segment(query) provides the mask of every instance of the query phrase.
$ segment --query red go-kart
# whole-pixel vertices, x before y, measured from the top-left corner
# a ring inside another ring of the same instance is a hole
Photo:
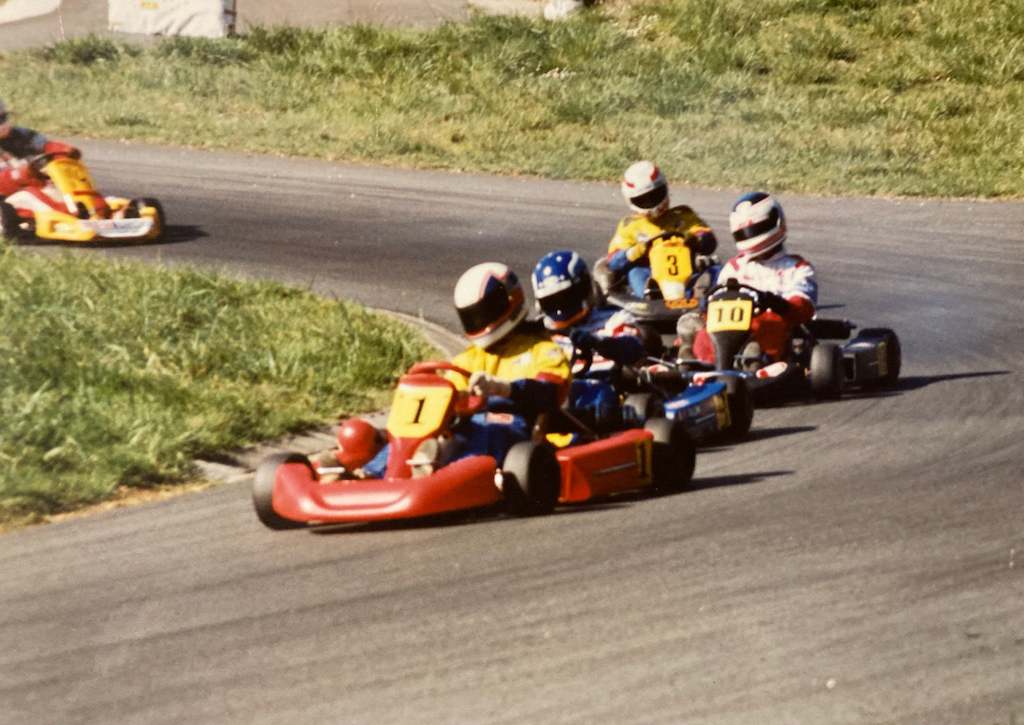
[[[273,455],[260,464],[254,477],[253,500],[257,516],[268,528],[283,529],[315,524],[353,523],[413,518],[474,509],[502,510],[516,516],[549,514],[558,503],[576,503],[607,495],[650,487],[668,490],[682,490],[692,480],[696,447],[681,424],[662,418],[649,419],[644,426],[600,436],[581,430],[572,435],[573,444],[563,448],[552,445],[541,430],[531,439],[514,443],[500,461],[491,456],[458,449],[460,425],[473,416],[500,426],[503,414],[485,414],[486,399],[458,390],[445,374],[469,377],[469,372],[447,362],[432,361],[415,364],[399,379],[386,426],[389,445],[386,473],[380,478],[360,478],[338,465],[324,465],[300,453]]]

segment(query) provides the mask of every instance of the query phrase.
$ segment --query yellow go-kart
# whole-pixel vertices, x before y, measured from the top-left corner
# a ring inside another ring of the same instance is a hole
[[[79,243],[149,241],[159,239],[165,228],[164,210],[156,199],[105,197],[97,189],[89,171],[76,153],[62,151],[41,154],[31,159],[27,167],[31,178],[24,186],[0,201],[0,237],[15,237],[22,233],[45,239]]]

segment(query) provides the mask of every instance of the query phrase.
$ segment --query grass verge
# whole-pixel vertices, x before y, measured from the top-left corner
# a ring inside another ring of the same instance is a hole
[[[317,30],[258,29],[242,37],[220,40],[170,38],[148,49],[89,37],[0,58],[0,87],[22,122],[53,133],[216,147],[393,164],[588,179],[612,179],[638,157],[655,157],[675,182],[714,187],[765,187],[774,191],[848,194],[1019,197],[1024,161],[1024,0],[938,0],[926,3],[909,0],[670,0],[633,2],[609,0],[567,22],[489,16],[432,30],[388,29],[364,25]]]
[[[270,282],[243,282],[215,274],[86,259],[68,255],[49,260],[0,245],[0,317],[5,323],[0,329],[0,527],[29,522],[109,498],[117,492],[195,482],[194,459],[294,431],[379,405],[399,372],[431,352],[409,327],[350,303],[325,300],[313,294]]]

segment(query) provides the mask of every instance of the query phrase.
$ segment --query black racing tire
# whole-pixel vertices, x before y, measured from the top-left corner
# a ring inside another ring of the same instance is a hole
[[[5,239],[13,239],[17,236],[20,226],[20,222],[18,214],[14,207],[0,198],[0,240]]]
[[[820,342],[811,349],[809,368],[809,379],[812,396],[818,400],[835,400],[840,399],[844,380],[842,348],[838,344],[831,342]]]
[[[302,463],[314,470],[307,456],[296,453],[280,453],[269,456],[260,463],[255,472],[252,496],[257,517],[267,527],[274,530],[284,530],[306,527],[305,523],[288,519],[280,515],[273,509],[272,498],[277,471],[283,465],[287,463]]]
[[[520,517],[546,515],[552,512],[558,501],[561,488],[561,473],[554,448],[546,443],[530,440],[514,444],[508,452],[502,465],[502,487],[506,509],[511,515]]]
[[[664,418],[652,418],[645,423],[644,428],[653,434],[652,466],[653,484],[657,491],[669,493],[687,490],[691,486],[696,462],[696,443],[687,432],[682,423]]]
[[[166,227],[166,215],[161,203],[155,198],[144,197],[139,200],[141,207],[152,207],[155,211],[155,224],[160,229],[159,233],[154,239],[154,241],[163,237]]]
[[[715,379],[726,384],[727,399],[731,425],[725,433],[728,439],[737,441],[746,438],[752,424],[754,413],[754,400],[749,388],[745,379],[738,376],[730,375]]]
[[[641,392],[627,395],[622,404],[625,419],[632,419],[643,422],[656,417],[665,417],[664,405],[660,396],[652,393]],[[632,414],[626,411],[631,410]]]
[[[896,387],[901,371],[902,360],[901,345],[899,339],[895,331],[889,328],[867,328],[857,333],[857,338],[873,340],[886,345],[886,374],[875,380],[867,382],[869,387],[886,388]]]

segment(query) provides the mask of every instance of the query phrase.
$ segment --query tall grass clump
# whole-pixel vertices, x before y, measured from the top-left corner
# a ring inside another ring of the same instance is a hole
[[[428,354],[420,338],[404,326],[349,303],[325,300],[310,293],[269,282],[245,282],[190,270],[166,270],[66,256],[48,259],[0,247],[0,319],[5,320],[0,330],[0,523],[48,515],[104,499],[117,489],[180,483],[196,477],[193,460],[373,407],[400,371]]]
[[[1019,197],[1024,150],[1024,0],[764,0],[607,0],[565,22],[483,16],[428,31],[360,25],[320,29],[258,28],[241,37],[220,40],[172,38],[145,50],[95,37],[68,41],[41,51],[0,56],[0,84],[23,120],[49,131],[394,164],[587,179],[613,179],[637,157],[656,157],[677,183],[810,192],[995,197]]]

